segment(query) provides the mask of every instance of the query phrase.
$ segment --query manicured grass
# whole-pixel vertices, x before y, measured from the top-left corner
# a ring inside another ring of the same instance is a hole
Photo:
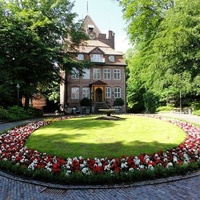
[[[74,118],[56,122],[41,128],[33,133],[32,134],[27,141],[26,146],[33,149],[50,154],[61,156],[65,158],[70,157],[76,157],[81,156],[85,158],[104,157],[120,157],[124,155],[128,156],[133,155],[139,155],[143,153],[152,153],[173,148],[177,146],[184,141],[186,134],[181,129],[174,125],[157,119],[137,116],[121,115],[120,116],[124,120],[96,120],[97,116]]]

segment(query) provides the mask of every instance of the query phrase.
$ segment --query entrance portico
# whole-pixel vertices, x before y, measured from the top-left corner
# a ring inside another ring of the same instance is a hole
[[[90,84],[91,92],[91,98],[93,102],[104,102],[105,100],[105,87],[107,84],[102,81],[99,80]]]

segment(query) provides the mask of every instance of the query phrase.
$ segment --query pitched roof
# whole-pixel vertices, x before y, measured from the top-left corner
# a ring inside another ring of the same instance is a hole
[[[97,47],[103,52],[105,53],[103,54],[110,55],[123,55],[123,53],[115,50],[110,47],[108,47],[110,46],[106,44],[102,42],[101,42],[98,40],[88,40],[84,42],[84,44],[79,46],[77,50],[79,51],[77,52],[84,53],[89,53],[95,49]]]
[[[88,26],[93,26],[94,27],[94,31],[98,37],[99,33],[101,33],[99,29],[96,25],[92,19],[89,15],[86,15],[86,16],[83,23],[85,31],[87,32]]]

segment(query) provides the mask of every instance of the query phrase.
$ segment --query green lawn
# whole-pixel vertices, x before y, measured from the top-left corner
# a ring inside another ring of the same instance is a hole
[[[55,155],[65,157],[74,157],[83,156],[84,158],[93,157],[120,157],[124,155],[128,156],[133,155],[138,155],[142,153],[151,153],[169,149],[175,147],[185,140],[186,134],[178,127],[169,123],[156,119],[138,116],[120,115],[123,120],[96,120],[97,116],[89,117],[74,118],[56,122],[44,127],[43,127],[31,134],[26,144],[29,148]]]

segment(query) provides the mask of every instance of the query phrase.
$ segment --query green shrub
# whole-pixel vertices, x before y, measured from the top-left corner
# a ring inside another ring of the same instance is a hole
[[[165,112],[172,111],[173,110],[173,106],[168,106],[170,105],[166,106],[161,106],[156,109],[157,112]]]
[[[114,106],[123,106],[124,104],[124,100],[121,98],[116,98],[114,101]]]
[[[200,103],[198,102],[192,102],[190,106],[192,108],[194,109],[192,110],[200,110]]]
[[[8,118],[8,111],[2,107],[0,105],[0,120],[7,120]]]
[[[193,113],[195,115],[200,116],[200,110],[194,110]]]
[[[39,110],[35,108],[31,107],[26,110],[25,110],[21,107],[15,106],[11,106],[13,107],[8,107],[8,109],[7,110],[3,109],[0,108],[0,119],[4,119],[10,121],[17,121],[21,120],[28,119],[36,117],[40,117],[44,115],[43,114],[42,110]],[[3,113],[2,115],[1,117],[1,113]]]
[[[80,105],[83,106],[91,106],[91,99],[85,98],[84,98],[80,100]]]
[[[28,115],[22,107],[14,106],[10,107],[8,107],[8,114],[9,112],[8,116],[8,120],[11,121],[16,121],[26,119],[30,117]]]
[[[26,110],[25,111],[30,118],[39,117],[43,116],[43,111],[35,108],[34,107],[30,107]]]

